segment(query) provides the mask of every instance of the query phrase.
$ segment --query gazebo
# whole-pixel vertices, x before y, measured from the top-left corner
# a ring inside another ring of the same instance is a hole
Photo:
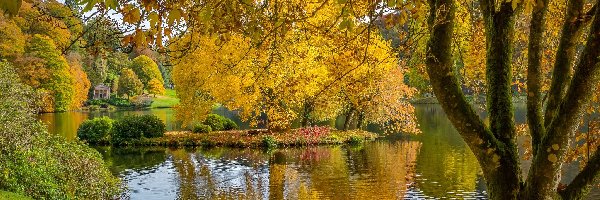
[[[104,85],[104,84],[100,84],[94,87],[93,99],[109,99],[110,97],[110,87]]]

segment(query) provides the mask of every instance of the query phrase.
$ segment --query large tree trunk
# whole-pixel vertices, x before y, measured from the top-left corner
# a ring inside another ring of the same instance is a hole
[[[562,165],[570,140],[576,131],[583,112],[597,86],[600,72],[600,17],[591,18],[600,14],[599,9],[595,9],[599,0],[591,11],[584,15],[581,5],[582,0],[572,0],[569,4],[569,16],[575,16],[566,20],[555,66],[564,74],[554,74],[553,83],[558,82],[562,86],[551,90],[548,101],[555,101],[556,107],[550,106],[543,116],[541,112],[541,58],[543,30],[547,1],[535,8],[533,13],[529,49],[530,53],[528,73],[531,77],[528,81],[529,90],[528,99],[528,120],[534,143],[534,156],[526,182],[522,182],[518,153],[515,140],[515,134],[511,101],[511,76],[512,42],[514,31],[515,9],[510,2],[498,2],[491,0],[480,0],[486,24],[487,58],[488,110],[490,114],[490,127],[486,126],[465,99],[454,71],[451,52],[454,17],[454,0],[429,0],[430,5],[429,26],[431,32],[427,50],[427,69],[434,92],[448,117],[478,159],[487,182],[489,198],[494,199],[551,199],[555,198],[580,199],[586,195],[591,184],[600,179],[600,152],[596,151],[581,173],[563,191],[557,191]],[[572,81],[567,81],[569,72],[561,71],[570,68],[570,62],[574,59],[573,44],[581,28],[592,20],[588,41],[579,59]]]
[[[360,112],[360,114],[359,114],[356,128],[359,129],[363,128],[362,127],[365,122],[364,121],[365,115],[364,117],[364,112]]]
[[[304,104],[303,116],[302,117],[301,126],[304,127],[308,126],[310,122],[310,115],[313,111],[314,110],[314,106],[311,100],[306,100]]]
[[[355,114],[355,110],[354,108],[350,108],[350,109],[347,113],[344,123],[343,130],[349,130],[354,116]]]

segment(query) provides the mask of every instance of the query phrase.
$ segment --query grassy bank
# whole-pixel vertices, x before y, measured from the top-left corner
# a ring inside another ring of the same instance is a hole
[[[32,200],[32,198],[28,197],[13,193],[0,190],[0,200]]]
[[[153,101],[151,105],[151,108],[170,108],[174,106],[179,103],[180,100],[177,98],[175,90],[170,89],[166,89],[165,94],[166,95],[157,95],[154,99],[153,97]]]
[[[344,131],[334,130],[321,132],[317,133],[305,131],[302,129],[295,129],[287,132],[279,133],[275,133],[264,130],[244,130],[218,131],[207,133],[193,133],[189,131],[171,132],[167,132],[163,137],[155,138],[146,138],[129,143],[130,145],[141,146],[167,146],[171,147],[192,146],[223,146],[245,148],[249,147],[256,148],[267,146],[272,147],[302,146],[313,145],[338,144],[349,143],[359,143],[369,140],[373,140],[377,138],[377,134],[360,130]]]

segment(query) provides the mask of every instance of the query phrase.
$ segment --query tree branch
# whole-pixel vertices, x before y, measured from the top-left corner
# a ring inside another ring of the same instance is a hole
[[[545,23],[548,4],[548,0],[542,0],[543,5],[535,7],[532,12],[532,16],[530,28],[528,52],[527,86],[527,120],[529,127],[533,144],[539,144],[543,135],[545,134],[545,129],[543,122],[541,89],[542,83],[541,65],[542,59],[542,50],[544,49],[543,34],[545,30]],[[533,145],[533,155],[535,156],[537,152],[537,145]]]
[[[564,98],[559,106],[554,120],[551,121],[546,135],[543,139],[538,149],[537,155],[534,157],[527,181],[527,190],[529,195],[526,199],[539,199],[545,196],[550,196],[552,192],[556,192],[556,189],[561,171],[562,163],[569,145],[574,134],[578,129],[583,113],[588,105],[594,92],[596,91],[600,72],[600,40],[600,18],[596,16],[592,22],[588,39],[577,64],[575,73]],[[598,9],[594,15],[598,16]]]
[[[583,199],[589,192],[592,186],[592,184],[600,180],[600,150],[597,149],[594,154],[587,163],[583,169],[565,189],[559,192],[563,199],[567,199],[571,200],[578,199]]]
[[[572,0],[568,2],[567,14],[562,29],[562,34],[557,51],[552,76],[552,80],[550,89],[547,94],[548,100],[546,108],[544,120],[545,120],[544,124],[547,129],[550,124],[555,117],[558,108],[564,96],[572,74],[571,67],[575,57],[577,46],[577,39],[581,36],[583,28],[585,24],[583,20],[576,20],[580,17],[579,14],[583,11],[584,0]]]

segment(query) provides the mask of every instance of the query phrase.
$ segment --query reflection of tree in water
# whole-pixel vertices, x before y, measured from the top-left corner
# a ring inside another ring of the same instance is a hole
[[[169,152],[173,159],[172,162],[174,166],[177,173],[179,186],[178,197],[180,199],[188,199],[192,200],[195,199],[199,199],[198,188],[196,183],[195,185],[197,175],[196,168],[193,160],[192,153],[189,153],[183,149],[178,149],[176,150],[170,150]]]
[[[481,175],[481,170],[476,159],[473,154],[468,148],[460,136],[453,127],[440,108],[436,107],[427,106],[425,107],[417,107],[416,112],[422,133],[414,137],[423,143],[417,161],[416,171],[424,178],[417,178],[416,185],[419,195],[429,196],[438,198],[445,197],[456,197],[461,198],[463,194],[477,195],[471,192],[482,192],[476,186]]]
[[[407,189],[407,185],[411,183],[414,176],[414,165],[421,143],[414,142],[399,142],[395,143],[379,142],[367,144],[363,147],[344,147],[340,146],[330,147],[316,147],[305,149],[286,149],[274,153],[270,160],[269,169],[270,199],[313,199],[317,198],[334,199],[376,198],[387,199],[402,199]]]
[[[165,148],[161,147],[137,148],[121,148],[107,147],[93,146],[103,157],[106,164],[109,168],[113,174],[119,174],[123,172],[127,169],[137,171],[153,168],[166,161],[166,157]]]
[[[178,196],[179,199],[261,199],[267,192],[267,177],[263,176],[266,170],[266,166],[260,164],[262,160],[266,160],[265,156],[258,156],[262,153],[252,150],[241,150],[221,148],[214,148],[207,150],[200,150],[195,153],[181,149],[169,151],[173,159],[173,164],[177,175],[177,179],[179,187]],[[247,160],[254,158],[256,160]]]
[[[76,132],[80,124],[88,118],[87,113],[81,112],[65,112],[63,113],[45,113],[38,115],[38,118],[47,125],[49,133],[55,134],[59,134],[64,137],[69,141],[73,140],[77,137]]]

